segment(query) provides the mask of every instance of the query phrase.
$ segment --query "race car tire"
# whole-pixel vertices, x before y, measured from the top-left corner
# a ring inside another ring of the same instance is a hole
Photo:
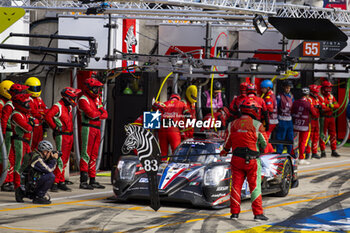
[[[287,159],[284,164],[282,172],[282,180],[280,186],[281,190],[279,192],[275,193],[275,196],[279,197],[283,197],[287,196],[291,187],[292,183],[292,168],[291,163],[289,159]]]

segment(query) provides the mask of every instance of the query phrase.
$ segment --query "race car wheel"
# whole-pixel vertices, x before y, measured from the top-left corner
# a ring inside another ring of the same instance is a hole
[[[292,168],[291,163],[289,159],[287,159],[284,164],[283,168],[282,177],[282,181],[280,185],[281,191],[277,192],[275,195],[279,197],[283,197],[287,196],[291,187],[292,181]]]

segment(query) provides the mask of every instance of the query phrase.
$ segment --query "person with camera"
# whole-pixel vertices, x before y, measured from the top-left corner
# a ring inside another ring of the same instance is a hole
[[[23,197],[33,197],[33,204],[49,204],[52,202],[45,197],[48,190],[52,185],[54,183],[55,177],[53,173],[56,167],[57,161],[60,153],[56,151],[53,151],[52,143],[46,140],[43,140],[39,142],[38,146],[29,156],[31,155],[29,172],[28,170],[27,175],[31,177],[24,177],[32,185],[25,184],[26,190],[23,191],[21,188],[16,191],[16,202],[23,202]],[[33,189],[33,193],[28,193]]]
[[[51,189],[52,192],[58,192],[58,189],[65,191],[71,191],[71,189],[65,185],[65,180],[64,173],[73,145],[73,115],[72,110],[76,105],[76,99],[81,90],[70,87],[65,87],[61,92],[62,99],[54,104],[50,110],[46,113],[45,120],[47,123],[54,131],[53,135],[56,143],[57,150],[62,151],[62,157],[59,158],[57,166],[54,172],[55,176],[55,181]]]

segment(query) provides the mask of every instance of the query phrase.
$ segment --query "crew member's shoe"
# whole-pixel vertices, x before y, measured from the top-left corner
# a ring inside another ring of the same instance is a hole
[[[56,183],[54,183],[51,188],[50,191],[53,192],[58,192],[58,184]]]
[[[87,181],[88,181],[88,173],[86,172],[81,172],[80,177],[80,184],[79,188],[81,189],[85,189],[92,190],[95,188],[93,187],[90,185],[89,185]]]
[[[237,220],[239,216],[239,214],[232,214],[230,217],[230,219],[235,220]]]
[[[51,201],[46,199],[47,198],[41,197],[36,197],[33,199],[33,203],[36,204],[51,204]]]
[[[307,165],[312,164],[310,162],[304,159],[300,159],[302,160],[299,160],[299,165]]]
[[[68,188],[64,182],[60,182],[60,184],[59,182],[57,186],[58,188],[59,189],[65,191],[72,191],[69,187]]]
[[[308,152],[305,156],[305,159],[310,159],[310,154]]]
[[[81,182],[79,188],[81,189],[85,189],[92,190],[95,188],[93,187],[86,182],[82,182],[82,184]]]
[[[105,189],[105,186],[102,185],[98,182],[96,182],[95,178],[90,178],[90,185],[94,188],[101,189]]]
[[[326,158],[326,152],[325,151],[321,151],[321,158]]]
[[[262,214],[260,215],[255,215],[254,220],[257,221],[267,221],[269,218]]]
[[[334,149],[331,154],[332,157],[340,157],[340,156]]]
[[[315,159],[321,159],[321,158],[317,153],[313,153],[311,157]]]
[[[9,192],[13,192],[14,191],[14,187],[13,183],[9,182],[4,184],[1,186],[1,191]]]
[[[16,189],[15,192],[15,197],[16,201],[22,203],[24,202],[23,197],[24,199],[25,195],[22,189],[20,187]]]
[[[65,184],[68,185],[73,185],[74,183],[68,180],[65,180]]]

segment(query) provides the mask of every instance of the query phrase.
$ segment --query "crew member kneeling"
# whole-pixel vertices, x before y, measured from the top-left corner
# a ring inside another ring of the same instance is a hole
[[[241,192],[243,183],[246,177],[251,191],[252,210],[255,216],[254,220],[269,220],[263,214],[261,190],[261,163],[259,157],[260,152],[266,147],[267,143],[265,135],[266,133],[262,123],[256,120],[259,116],[259,111],[258,104],[255,100],[247,99],[240,105],[240,109],[242,116],[238,119],[230,123],[227,130],[227,138],[220,155],[225,157],[232,147],[231,170],[232,174],[231,201],[231,219],[237,219],[240,212]]]
[[[33,197],[33,203],[38,204],[49,204],[52,202],[46,198],[46,194],[49,188],[53,185],[55,177],[53,173],[56,167],[58,157],[58,153],[53,151],[53,147],[51,143],[47,140],[43,140],[38,143],[38,148],[33,151],[30,160],[29,171],[25,173],[29,176],[24,179],[29,180],[32,186],[30,188],[26,182],[25,187],[27,188],[23,191],[20,187],[16,191],[16,202],[23,202],[23,198],[26,197],[30,198]]]

